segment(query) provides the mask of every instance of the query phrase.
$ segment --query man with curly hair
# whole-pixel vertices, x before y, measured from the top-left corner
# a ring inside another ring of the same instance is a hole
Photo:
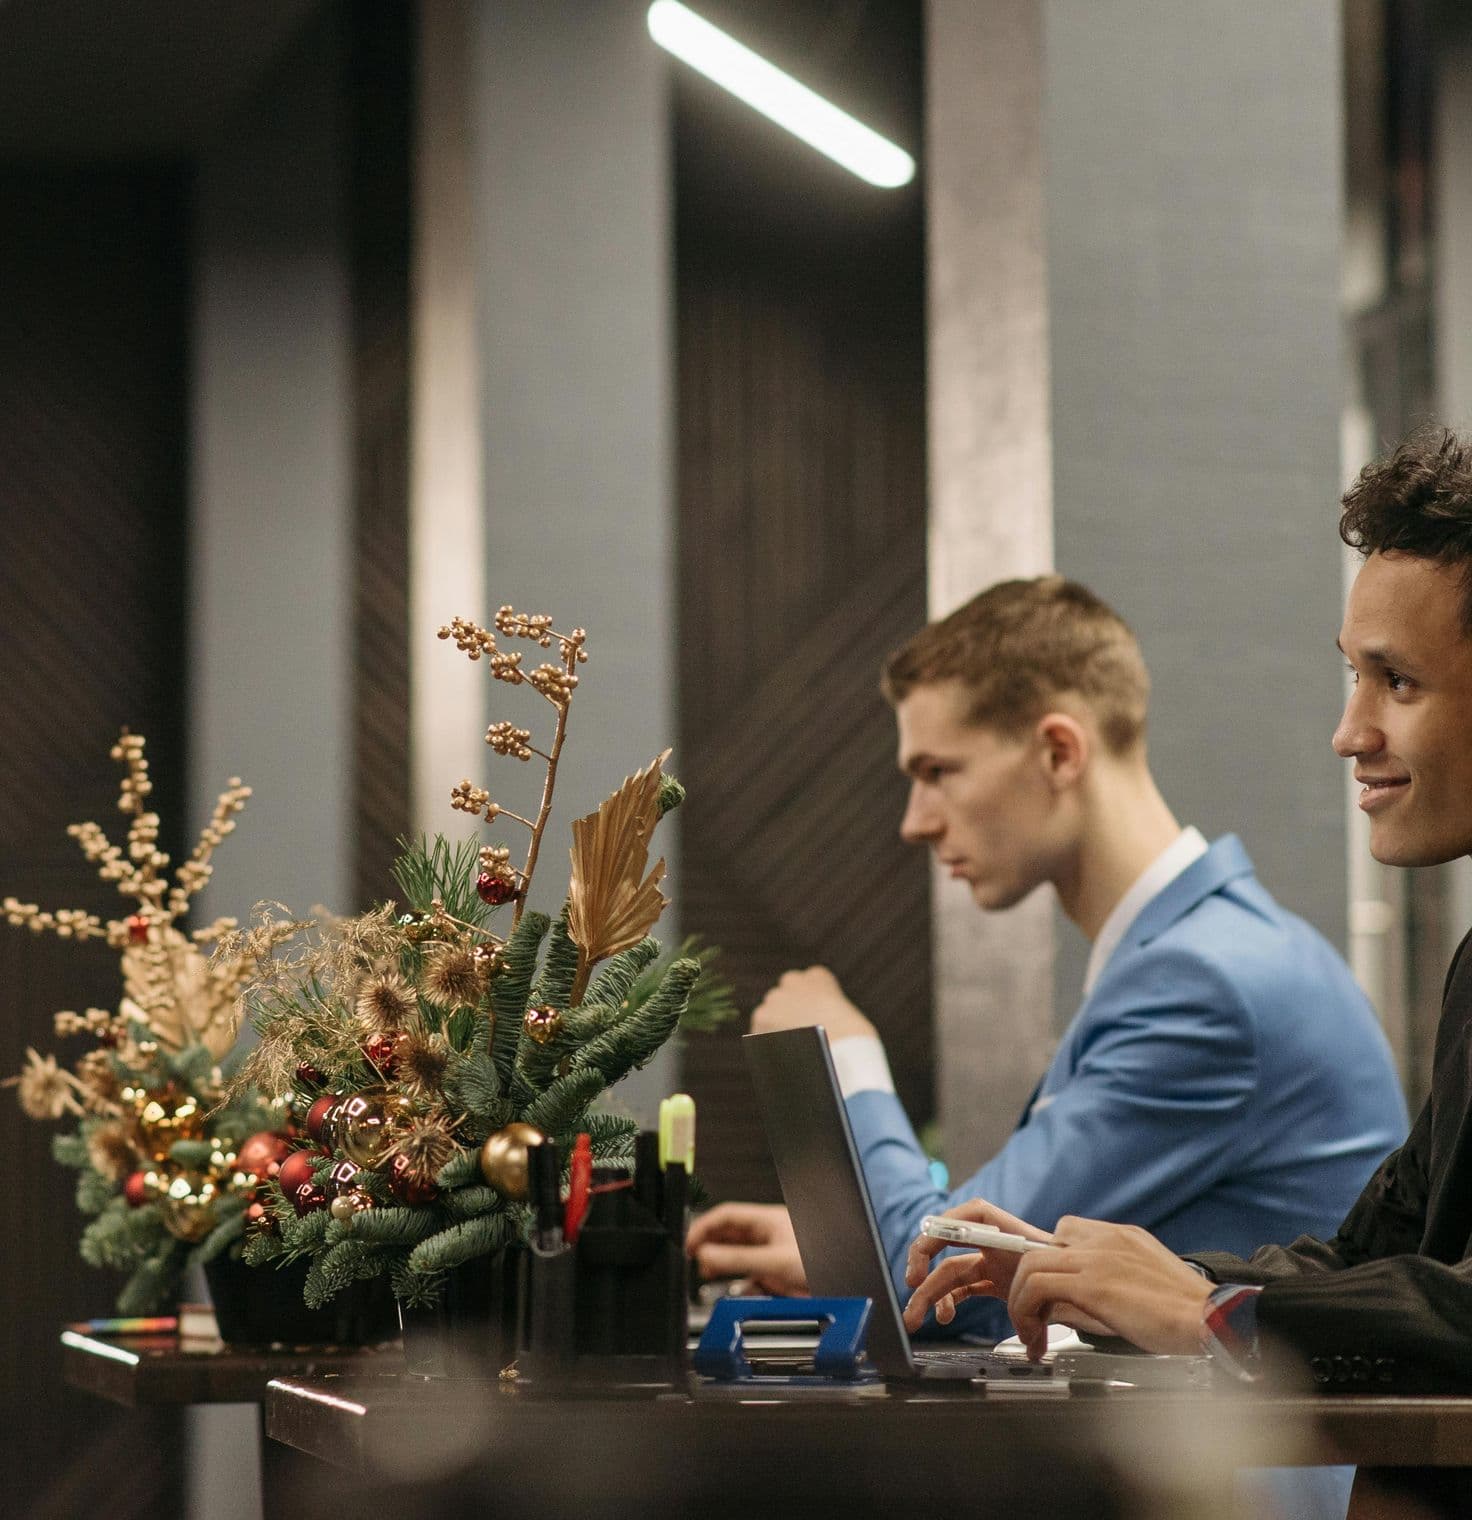
[[[1455,952],[1446,978],[1430,1093],[1407,1141],[1384,1161],[1331,1237],[1262,1246],[1247,1259],[1213,1252],[1183,1260],[1146,1231],[1068,1216],[1044,1232],[982,1198],[960,1206],[956,1215],[1016,1230],[1057,1247],[1020,1257],[994,1252],[959,1255],[933,1266],[934,1244],[919,1240],[910,1248],[908,1321],[916,1326],[932,1307],[943,1322],[972,1294],[1006,1298],[1011,1319],[1034,1356],[1042,1353],[1050,1320],[1114,1332],[1153,1352],[1207,1351],[1246,1379],[1278,1363],[1332,1390],[1387,1393],[1472,1392],[1472,958],[1470,933]],[[1337,640],[1355,681],[1332,744],[1353,766],[1376,860],[1402,866],[1437,865],[1472,853],[1472,445],[1439,429],[1414,435],[1384,460],[1367,466],[1343,500],[1340,536],[1363,557]],[[1359,1474],[1354,1508],[1405,1500],[1416,1514],[1472,1514],[1472,1470],[1406,1468]]]

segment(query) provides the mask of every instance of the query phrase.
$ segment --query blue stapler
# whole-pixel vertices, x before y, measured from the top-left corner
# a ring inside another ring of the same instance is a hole
[[[695,1372],[714,1381],[792,1385],[866,1382],[876,1380],[878,1375],[866,1360],[864,1345],[872,1304],[868,1297],[763,1298],[759,1297],[729,1297],[716,1302],[692,1359]],[[753,1321],[815,1323],[820,1327],[811,1372],[780,1376],[755,1372],[745,1352],[744,1326]]]

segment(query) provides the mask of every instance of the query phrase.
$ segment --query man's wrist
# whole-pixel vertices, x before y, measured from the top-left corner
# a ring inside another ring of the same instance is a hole
[[[846,1099],[864,1091],[895,1092],[895,1087],[882,1043],[875,1035],[855,1034],[832,1040],[830,1047],[841,1095]]]
[[[1257,1300],[1262,1291],[1260,1287],[1226,1283],[1214,1289],[1203,1304],[1200,1332],[1201,1349],[1215,1362],[1241,1381],[1252,1381],[1257,1377],[1259,1366],[1259,1347],[1257,1327]]]

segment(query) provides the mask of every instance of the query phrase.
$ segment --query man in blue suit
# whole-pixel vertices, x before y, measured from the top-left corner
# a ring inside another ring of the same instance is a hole
[[[1156,788],[1145,754],[1148,677],[1133,633],[1087,589],[1052,576],[997,585],[916,636],[888,660],[883,686],[897,713],[900,765],[912,782],[901,835],[929,846],[984,910],[1004,909],[1049,882],[1068,916],[1092,942],[1083,1001],[1014,1133],[1000,1152],[949,1194],[938,1187],[896,1094],[875,1028],[821,966],[785,975],[753,1014],[753,1030],[824,1024],[895,1281],[903,1301],[907,1250],[923,1216],[977,1196],[1047,1229],[1069,1212],[1144,1226],[1175,1250],[1234,1249],[1331,1230],[1408,1122],[1388,1048],[1370,1007],[1330,944],[1270,898],[1235,836],[1208,845],[1194,828],[1182,829]],[[691,1226],[690,1247],[706,1276],[746,1275],[768,1291],[802,1292],[802,1267],[785,1210],[734,1202],[711,1210]],[[963,1304],[948,1328],[999,1338],[1011,1333],[1002,1303],[976,1297]]]

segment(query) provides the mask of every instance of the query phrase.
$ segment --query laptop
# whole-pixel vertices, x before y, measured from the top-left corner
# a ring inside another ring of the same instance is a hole
[[[872,1303],[867,1342],[869,1360],[886,1379],[987,1377],[989,1390],[1065,1394],[1071,1381],[1114,1386],[1197,1389],[1213,1386],[1211,1362],[1203,1356],[1151,1355],[1111,1338],[1093,1337],[1085,1343],[1064,1326],[1050,1327],[1050,1351],[1041,1363],[1030,1363],[1016,1337],[997,1345],[913,1344],[906,1330],[822,1025],[743,1037],[743,1042],[770,1149],[793,1225],[811,1292],[821,1296],[868,1297]]]
[[[744,1036],[743,1043],[767,1138],[798,1242],[810,1291],[817,1296],[868,1297],[872,1303],[867,1342],[868,1359],[885,1378],[974,1377],[998,1365],[982,1346],[913,1344],[905,1327],[823,1028],[818,1026]]]

